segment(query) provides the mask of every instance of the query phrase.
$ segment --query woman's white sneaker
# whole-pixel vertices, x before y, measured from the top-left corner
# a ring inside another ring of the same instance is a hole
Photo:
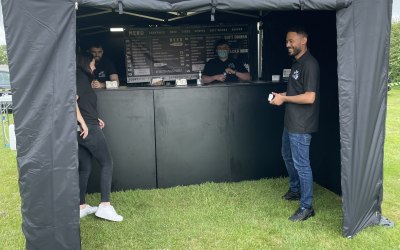
[[[91,214],[95,213],[98,209],[97,207],[93,207],[89,205],[85,205],[87,206],[83,209],[80,209],[80,218],[82,218],[90,214]]]
[[[122,216],[117,214],[117,213],[112,205],[104,205],[100,204],[95,215],[100,218],[112,221],[119,222],[123,220],[123,218]]]

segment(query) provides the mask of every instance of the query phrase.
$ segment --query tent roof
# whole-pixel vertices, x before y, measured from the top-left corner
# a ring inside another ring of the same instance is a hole
[[[200,11],[211,10],[212,8],[228,10],[251,10],[255,11],[264,10],[317,10],[336,10],[347,7],[351,4],[351,0],[288,0],[271,0],[267,1],[263,0],[249,0],[245,1],[239,0],[145,0],[147,1],[139,0],[79,0],[78,3],[84,6],[91,6],[118,9],[120,3],[124,9],[139,11],[170,12],[183,11]]]
[[[241,22],[247,22],[259,19],[267,15],[269,11],[310,10],[337,10],[350,6],[352,0],[320,0],[316,1],[294,0],[273,0],[269,1],[261,0],[250,0],[246,1],[238,0],[148,0],[144,1],[132,0],[78,0],[77,27],[78,31],[88,35],[105,32],[109,27],[117,25],[137,25],[162,24],[173,25],[181,23],[182,21],[189,22],[193,21],[199,23],[212,20],[217,22],[221,20],[228,22],[237,20],[237,15],[241,16]],[[191,21],[187,20],[189,16]]]

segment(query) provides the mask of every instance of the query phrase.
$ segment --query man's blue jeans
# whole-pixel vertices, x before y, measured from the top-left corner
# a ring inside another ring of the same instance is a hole
[[[312,207],[313,187],[313,179],[312,172],[310,164],[309,155],[309,151],[311,139],[311,134],[294,133],[288,132],[286,128],[284,128],[282,139],[282,155],[289,175],[290,181],[290,190],[293,192],[301,192],[301,197],[300,201],[301,207],[309,209]]]

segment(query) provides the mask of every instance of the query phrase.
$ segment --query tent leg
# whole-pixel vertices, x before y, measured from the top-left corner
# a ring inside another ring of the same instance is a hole
[[[382,226],[389,228],[395,227],[394,226],[395,224],[387,218],[381,215],[381,219],[380,220],[379,225]]]

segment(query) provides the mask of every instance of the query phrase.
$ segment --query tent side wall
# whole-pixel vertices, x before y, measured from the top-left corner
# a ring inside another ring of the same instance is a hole
[[[385,130],[389,52],[390,31],[391,23],[391,0],[356,0],[348,9],[344,9],[337,12],[339,99],[341,142],[341,162],[342,167],[341,174],[343,198],[343,236],[351,237],[367,226],[379,223],[381,214],[381,207],[383,187],[383,154]]]
[[[55,0],[38,0],[34,1],[18,0],[2,0],[11,79],[13,91],[13,109],[17,142],[17,159],[19,175],[19,184],[22,203],[22,229],[25,235],[27,249],[80,249],[79,212],[79,197],[75,101],[75,10],[73,1]]]

